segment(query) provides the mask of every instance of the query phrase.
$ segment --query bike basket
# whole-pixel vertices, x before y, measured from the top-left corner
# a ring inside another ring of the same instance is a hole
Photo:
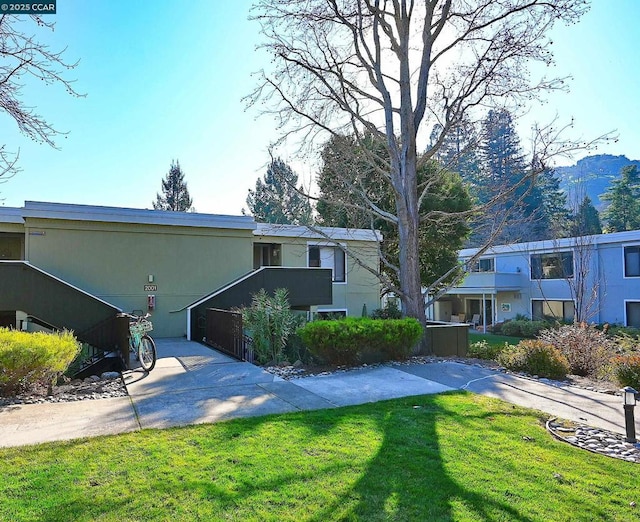
[[[142,335],[148,332],[152,331],[153,327],[151,322],[147,321],[136,322],[130,323],[129,329],[132,334],[137,335]]]

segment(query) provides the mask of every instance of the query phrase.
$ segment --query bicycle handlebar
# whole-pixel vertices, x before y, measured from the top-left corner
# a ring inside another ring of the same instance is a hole
[[[147,312],[144,316],[140,316],[131,314],[124,312],[123,311],[120,315],[136,321],[139,321],[151,317],[151,314]]]

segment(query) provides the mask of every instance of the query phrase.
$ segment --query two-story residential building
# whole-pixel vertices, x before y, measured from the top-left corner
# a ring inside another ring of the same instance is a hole
[[[640,327],[640,231],[624,232],[583,237],[495,246],[467,267],[468,273],[463,282],[436,303],[432,312],[436,320],[451,320],[451,316],[469,322],[475,315],[481,325],[488,325],[514,318],[518,314],[536,319],[550,317],[570,321],[577,317],[588,322],[618,324],[628,326]],[[478,249],[461,250],[459,258],[464,262],[477,255]]]
[[[87,332],[119,311],[152,312],[155,335],[159,337],[185,336],[200,340],[203,334],[204,311],[208,307],[228,309],[248,304],[252,293],[263,287],[270,292],[279,287],[288,288],[292,307],[313,314],[332,313],[360,316],[364,305],[370,310],[380,307],[380,288],[378,280],[364,266],[378,267],[377,243],[381,238],[372,231],[259,224],[251,217],[176,212],[27,201],[22,208],[0,208],[0,324],[28,330],[29,322],[73,329],[76,333]],[[358,256],[358,264],[345,251]]]

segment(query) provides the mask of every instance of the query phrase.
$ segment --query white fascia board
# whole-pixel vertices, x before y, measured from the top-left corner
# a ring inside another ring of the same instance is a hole
[[[327,236],[332,240],[341,241],[348,240],[359,241],[378,242],[384,240],[381,232],[368,229],[352,229],[332,227],[311,227],[296,225],[286,225],[263,223],[257,223],[257,227],[253,233],[256,236],[265,236],[327,240]]]
[[[40,202],[26,201],[22,213],[23,218],[32,218],[55,219],[75,221],[86,221],[157,225],[252,230],[256,229],[256,223],[251,216],[238,216],[207,214],[139,209]]]
[[[12,207],[0,207],[0,223],[24,224],[24,220],[22,216],[23,212],[22,208]]]
[[[581,237],[562,238],[555,240],[548,240],[502,245],[497,245],[488,249],[483,256],[489,256],[497,254],[522,253],[527,253],[541,251],[548,251],[565,250],[573,248],[579,245],[601,245],[640,241],[640,230],[629,231]],[[463,249],[459,253],[459,257],[463,258],[472,256],[478,252],[478,248]]]

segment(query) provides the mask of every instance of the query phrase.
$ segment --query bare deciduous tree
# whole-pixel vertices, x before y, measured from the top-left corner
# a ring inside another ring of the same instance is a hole
[[[37,40],[35,36],[25,31],[40,30],[53,30],[55,24],[45,21],[39,16],[23,17],[5,14],[0,16],[0,110],[14,120],[22,134],[34,140],[55,147],[55,138],[63,133],[57,130],[31,106],[21,98],[23,86],[30,81],[38,80],[48,85],[57,84],[63,86],[67,92],[73,96],[83,96],[74,89],[72,81],[65,78],[66,71],[74,69],[78,62],[67,62],[64,57],[65,50],[53,51],[46,45]],[[17,172],[18,152],[13,153],[6,150],[6,144],[1,144],[0,149],[0,177],[5,180]]]
[[[429,195],[429,185],[419,186],[417,174],[421,162],[433,158],[451,132],[464,121],[480,121],[486,107],[508,108],[515,112],[547,91],[565,88],[562,78],[532,80],[527,66],[532,62],[552,63],[547,34],[556,22],[573,23],[588,9],[585,0],[371,0],[259,0],[253,11],[253,18],[260,23],[265,41],[263,47],[273,56],[273,69],[263,71],[257,88],[248,98],[250,104],[263,103],[263,112],[277,116],[281,125],[283,141],[296,133],[308,150],[336,135],[375,136],[384,141],[389,169],[379,169],[380,181],[391,185],[396,209],[390,213],[371,205],[372,212],[398,228],[399,256],[399,291],[405,313],[425,322],[419,263],[419,229],[421,201]],[[530,156],[535,159],[523,175],[522,185],[544,170],[553,157],[577,146],[560,138],[561,129],[549,124],[535,129],[531,142]],[[420,143],[435,123],[442,129],[422,154]],[[485,207],[501,198],[512,197],[516,188],[508,186]],[[501,215],[497,219],[503,223],[507,216]]]

